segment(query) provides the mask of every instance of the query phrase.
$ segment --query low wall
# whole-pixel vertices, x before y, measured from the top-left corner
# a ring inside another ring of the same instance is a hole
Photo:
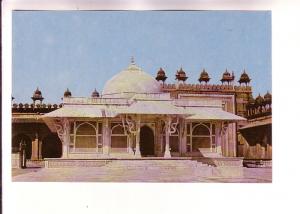
[[[197,158],[197,161],[201,162],[210,166],[212,166],[213,172],[213,176],[220,177],[242,177],[243,175],[243,158],[241,157],[226,157],[212,158],[204,157],[202,158]]]
[[[110,160],[105,160],[93,159],[95,160],[89,159],[91,160],[83,159],[56,159],[48,158],[46,159],[45,160],[45,168],[59,168],[78,167],[100,167],[105,165],[110,162],[112,161]]]
[[[11,162],[12,160],[12,168],[20,168],[20,166],[19,153],[12,153],[11,156],[12,154],[11,158],[12,156]]]

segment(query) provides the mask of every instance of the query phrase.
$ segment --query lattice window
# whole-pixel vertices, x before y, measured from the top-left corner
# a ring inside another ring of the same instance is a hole
[[[123,153],[124,152],[128,152],[128,139],[126,134],[125,134],[123,125],[120,123],[112,123],[111,126],[111,151],[119,153],[119,152]]]
[[[202,149],[203,151],[207,151],[207,150],[211,151],[215,151],[216,150],[215,131],[215,124],[211,123],[188,123],[187,126],[187,152],[197,152]]]
[[[72,154],[72,152],[85,153],[93,153],[102,152],[102,125],[103,124],[92,121],[76,121],[71,123],[70,136],[70,140],[69,149]]]

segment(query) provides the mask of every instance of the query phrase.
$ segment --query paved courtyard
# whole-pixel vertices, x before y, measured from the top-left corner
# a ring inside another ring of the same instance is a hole
[[[180,172],[175,170],[155,171],[156,170],[139,169],[119,170],[102,167],[87,167],[83,168],[38,168],[16,169],[12,169],[12,181],[39,182],[206,182],[239,183],[272,183],[272,168],[243,168],[243,176],[241,177],[230,178],[218,177],[208,177],[183,174]]]

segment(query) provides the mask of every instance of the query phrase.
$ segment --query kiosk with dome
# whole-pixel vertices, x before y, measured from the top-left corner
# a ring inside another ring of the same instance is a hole
[[[56,132],[62,143],[62,154],[61,159],[94,159],[117,158],[167,158],[165,159],[184,157],[236,157],[236,123],[245,120],[243,117],[235,115],[236,109],[236,96],[229,93],[212,94],[212,91],[228,91],[235,90],[232,85],[207,85],[209,78],[207,72],[203,71],[199,80],[207,82],[205,84],[191,85],[184,84],[187,77],[182,68],[176,73],[177,84],[165,84],[166,76],[162,67],[158,72],[156,79],[145,72],[132,60],[130,66],[110,79],[105,85],[102,93],[94,91],[91,97],[73,97],[68,89],[64,95],[62,107],[42,116],[43,119],[52,132]],[[190,90],[185,90],[186,86]],[[242,88],[247,86],[238,86]]]

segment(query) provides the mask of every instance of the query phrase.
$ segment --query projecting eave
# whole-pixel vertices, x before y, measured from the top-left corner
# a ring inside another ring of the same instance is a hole
[[[131,114],[150,115],[186,115],[186,112],[181,108],[175,106],[169,101],[163,101],[143,100],[144,101],[139,100],[134,103],[130,106],[126,108],[117,111],[121,114]]]
[[[44,118],[105,118],[109,117],[109,118],[117,116],[119,114],[111,107],[110,107],[103,105],[64,105],[63,107],[59,109],[46,114],[41,117]]]
[[[252,122],[245,126],[240,128],[240,130],[244,130],[253,128],[263,126],[272,125],[272,119],[270,118],[267,119],[262,121],[258,121]]]
[[[195,121],[199,120],[206,121],[226,121],[230,122],[245,121],[246,119],[242,117],[236,115],[225,111],[221,109],[223,108],[209,107],[186,107],[186,113],[189,113],[193,115],[187,117],[186,120],[191,121]]]

